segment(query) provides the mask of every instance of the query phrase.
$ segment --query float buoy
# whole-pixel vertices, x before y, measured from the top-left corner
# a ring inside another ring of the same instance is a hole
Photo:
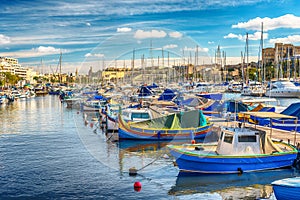
[[[139,182],[135,182],[134,185],[134,189],[136,192],[140,192],[141,190],[142,184]]]

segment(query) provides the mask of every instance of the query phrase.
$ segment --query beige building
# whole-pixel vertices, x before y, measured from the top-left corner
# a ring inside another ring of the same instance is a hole
[[[18,63],[18,59],[13,58],[1,57],[0,58],[0,73],[3,72],[10,72],[11,74],[18,75],[21,79],[26,80],[27,80],[28,74],[27,76],[28,70],[28,68],[23,67]]]
[[[300,56],[300,46],[295,46],[292,44],[275,43],[275,47],[273,48],[267,48],[263,49],[262,53],[263,57],[263,61],[266,63],[270,63],[274,64],[274,62],[279,61],[284,58],[288,58],[288,57],[292,58],[294,56]]]
[[[105,81],[112,81],[119,80],[123,78],[124,78],[126,69],[124,68],[108,68],[102,72],[102,79]]]

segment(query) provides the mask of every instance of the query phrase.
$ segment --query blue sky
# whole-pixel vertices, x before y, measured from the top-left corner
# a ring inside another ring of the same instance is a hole
[[[245,50],[245,34],[249,33],[249,52],[250,60],[258,60],[261,33],[261,22],[264,22],[264,47],[273,47],[275,42],[292,43],[300,46],[300,12],[298,0],[192,0],[185,1],[179,0],[154,0],[150,1],[136,0],[112,0],[108,1],[84,0],[43,0],[39,1],[15,0],[1,0],[2,7],[0,25],[0,56],[14,57],[19,59],[20,64],[24,66],[33,67],[40,70],[42,65],[45,72],[56,71],[60,52],[62,52],[62,58],[63,72],[74,72],[76,68],[82,73],[86,73],[91,65],[95,71],[106,66],[130,66],[134,49],[136,61],[134,66],[140,66],[142,56],[147,60],[145,66],[150,66],[152,61],[157,66],[159,59],[161,64],[167,65],[167,56],[172,64],[181,64],[188,61],[195,63],[195,56],[196,46],[198,46],[198,64],[213,62],[216,49],[219,44],[222,51],[226,51],[227,63],[233,64],[239,61],[241,52]]]

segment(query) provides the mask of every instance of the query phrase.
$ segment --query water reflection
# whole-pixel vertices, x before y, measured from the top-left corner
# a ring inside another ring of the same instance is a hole
[[[273,181],[284,178],[293,177],[300,174],[293,169],[290,168],[286,169],[282,169],[249,173],[245,173],[241,175],[235,174],[204,174],[186,173],[180,172],[177,177],[176,183],[169,191],[169,195],[190,195],[200,193],[216,193],[220,195],[224,199],[246,199],[270,198],[272,194],[273,190],[271,184]]]
[[[74,117],[79,136],[87,149],[96,159],[108,167],[117,171],[121,177],[128,177],[128,173],[130,168],[134,167],[139,170],[136,178],[145,180],[146,184],[150,184],[157,183],[158,187],[166,191],[166,194],[170,195],[178,199],[245,199],[272,198],[273,192],[271,182],[280,179],[300,175],[291,168],[259,172],[245,173],[240,176],[236,174],[222,175],[195,174],[178,172],[178,168],[173,166],[173,158],[169,156],[166,146],[171,143],[182,143],[191,141],[121,141],[117,142],[109,140],[111,135],[107,134],[95,125],[91,128],[90,123],[93,123],[94,114],[90,114],[84,115],[84,113],[77,114]],[[89,122],[87,124],[83,123],[85,119]],[[211,141],[208,137],[207,141]],[[215,139],[215,137],[210,138]]]

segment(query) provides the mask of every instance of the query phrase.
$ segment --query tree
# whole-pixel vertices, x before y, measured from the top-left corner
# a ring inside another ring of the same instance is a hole
[[[13,74],[9,72],[3,72],[5,83],[3,84],[7,83],[9,85],[13,85],[17,84],[20,79],[21,78],[17,75]]]

